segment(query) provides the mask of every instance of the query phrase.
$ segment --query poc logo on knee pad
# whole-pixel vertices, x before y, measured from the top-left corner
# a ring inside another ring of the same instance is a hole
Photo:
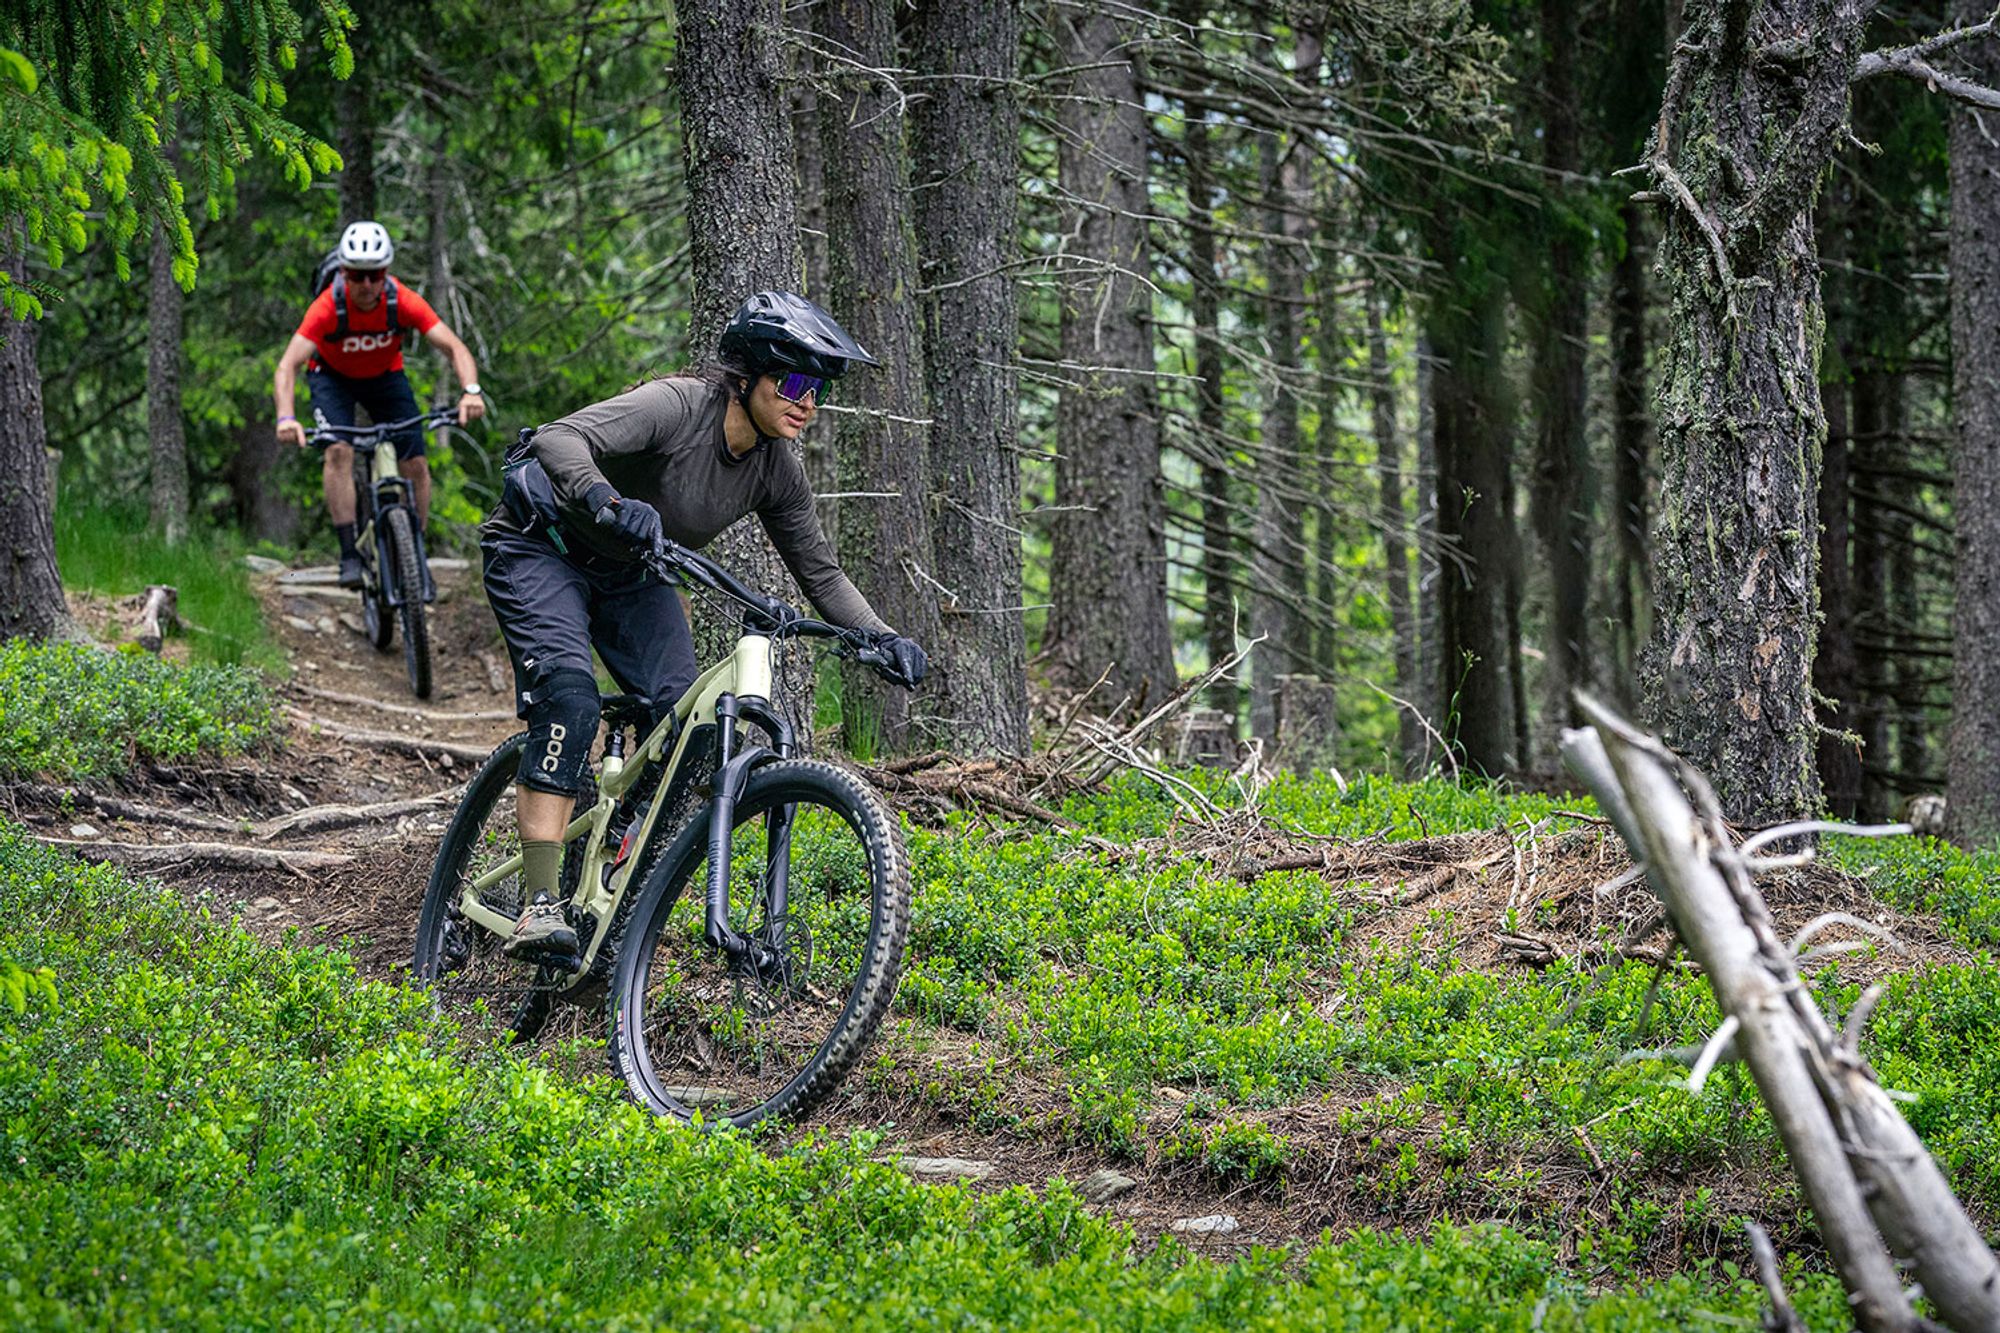
[[[553,723],[550,728],[549,739],[540,766],[544,771],[553,774],[560,770],[563,742],[566,738],[567,729],[562,723]]]

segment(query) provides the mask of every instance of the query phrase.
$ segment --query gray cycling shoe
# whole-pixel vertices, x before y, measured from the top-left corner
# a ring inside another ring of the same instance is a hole
[[[574,953],[579,943],[576,931],[568,922],[560,904],[539,895],[537,901],[529,905],[516,923],[512,933],[503,945],[503,952],[508,955]]]

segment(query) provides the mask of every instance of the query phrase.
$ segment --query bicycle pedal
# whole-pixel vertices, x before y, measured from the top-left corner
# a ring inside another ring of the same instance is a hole
[[[524,947],[509,955],[515,961],[566,973],[574,973],[583,966],[583,958],[571,949],[532,945]]]

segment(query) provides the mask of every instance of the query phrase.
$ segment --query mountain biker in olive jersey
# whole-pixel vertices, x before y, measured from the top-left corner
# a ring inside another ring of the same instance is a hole
[[[557,900],[563,836],[598,727],[601,705],[591,658],[593,647],[623,690],[648,697],[663,715],[698,674],[693,642],[676,590],[651,577],[640,560],[667,540],[698,549],[746,514],[755,512],[790,571],[827,622],[871,631],[911,686],[927,669],[923,649],[885,624],[841,571],[818,521],[804,468],[790,445],[812,420],[831,382],[853,365],[877,362],[823,310],[795,294],[764,291],[746,300],[725,326],[715,363],[697,372],[660,378],[540,428],[527,439],[532,455],[509,466],[503,501],[483,526],[484,584],[513,660],[518,710],[530,733],[515,787],[527,906],[505,950],[574,950],[577,936]]]
[[[405,330],[419,334],[449,357],[463,390],[457,406],[460,426],[481,417],[485,412],[472,353],[417,292],[401,284],[388,272],[395,250],[387,231],[375,221],[357,221],[344,230],[336,254],[340,269],[313,301],[281,357],[274,379],[278,441],[304,447],[310,434],[293,414],[295,378],[304,366],[316,425],[353,426],[357,404],[377,423],[408,420],[419,414],[404,368],[402,347]],[[335,441],[326,447],[322,467],[323,491],[340,546],[340,585],[360,588],[364,575],[356,545],[356,502],[351,445]],[[400,474],[410,481],[420,524],[427,518],[430,484],[424,429],[412,426],[394,437]]]

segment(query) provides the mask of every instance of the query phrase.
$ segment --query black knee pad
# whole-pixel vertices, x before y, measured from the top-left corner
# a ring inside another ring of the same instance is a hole
[[[597,733],[600,714],[600,697],[594,676],[585,672],[567,668],[554,670],[531,691],[527,714],[529,743],[522,756],[517,780],[528,788],[572,796],[581,790],[583,772]]]

